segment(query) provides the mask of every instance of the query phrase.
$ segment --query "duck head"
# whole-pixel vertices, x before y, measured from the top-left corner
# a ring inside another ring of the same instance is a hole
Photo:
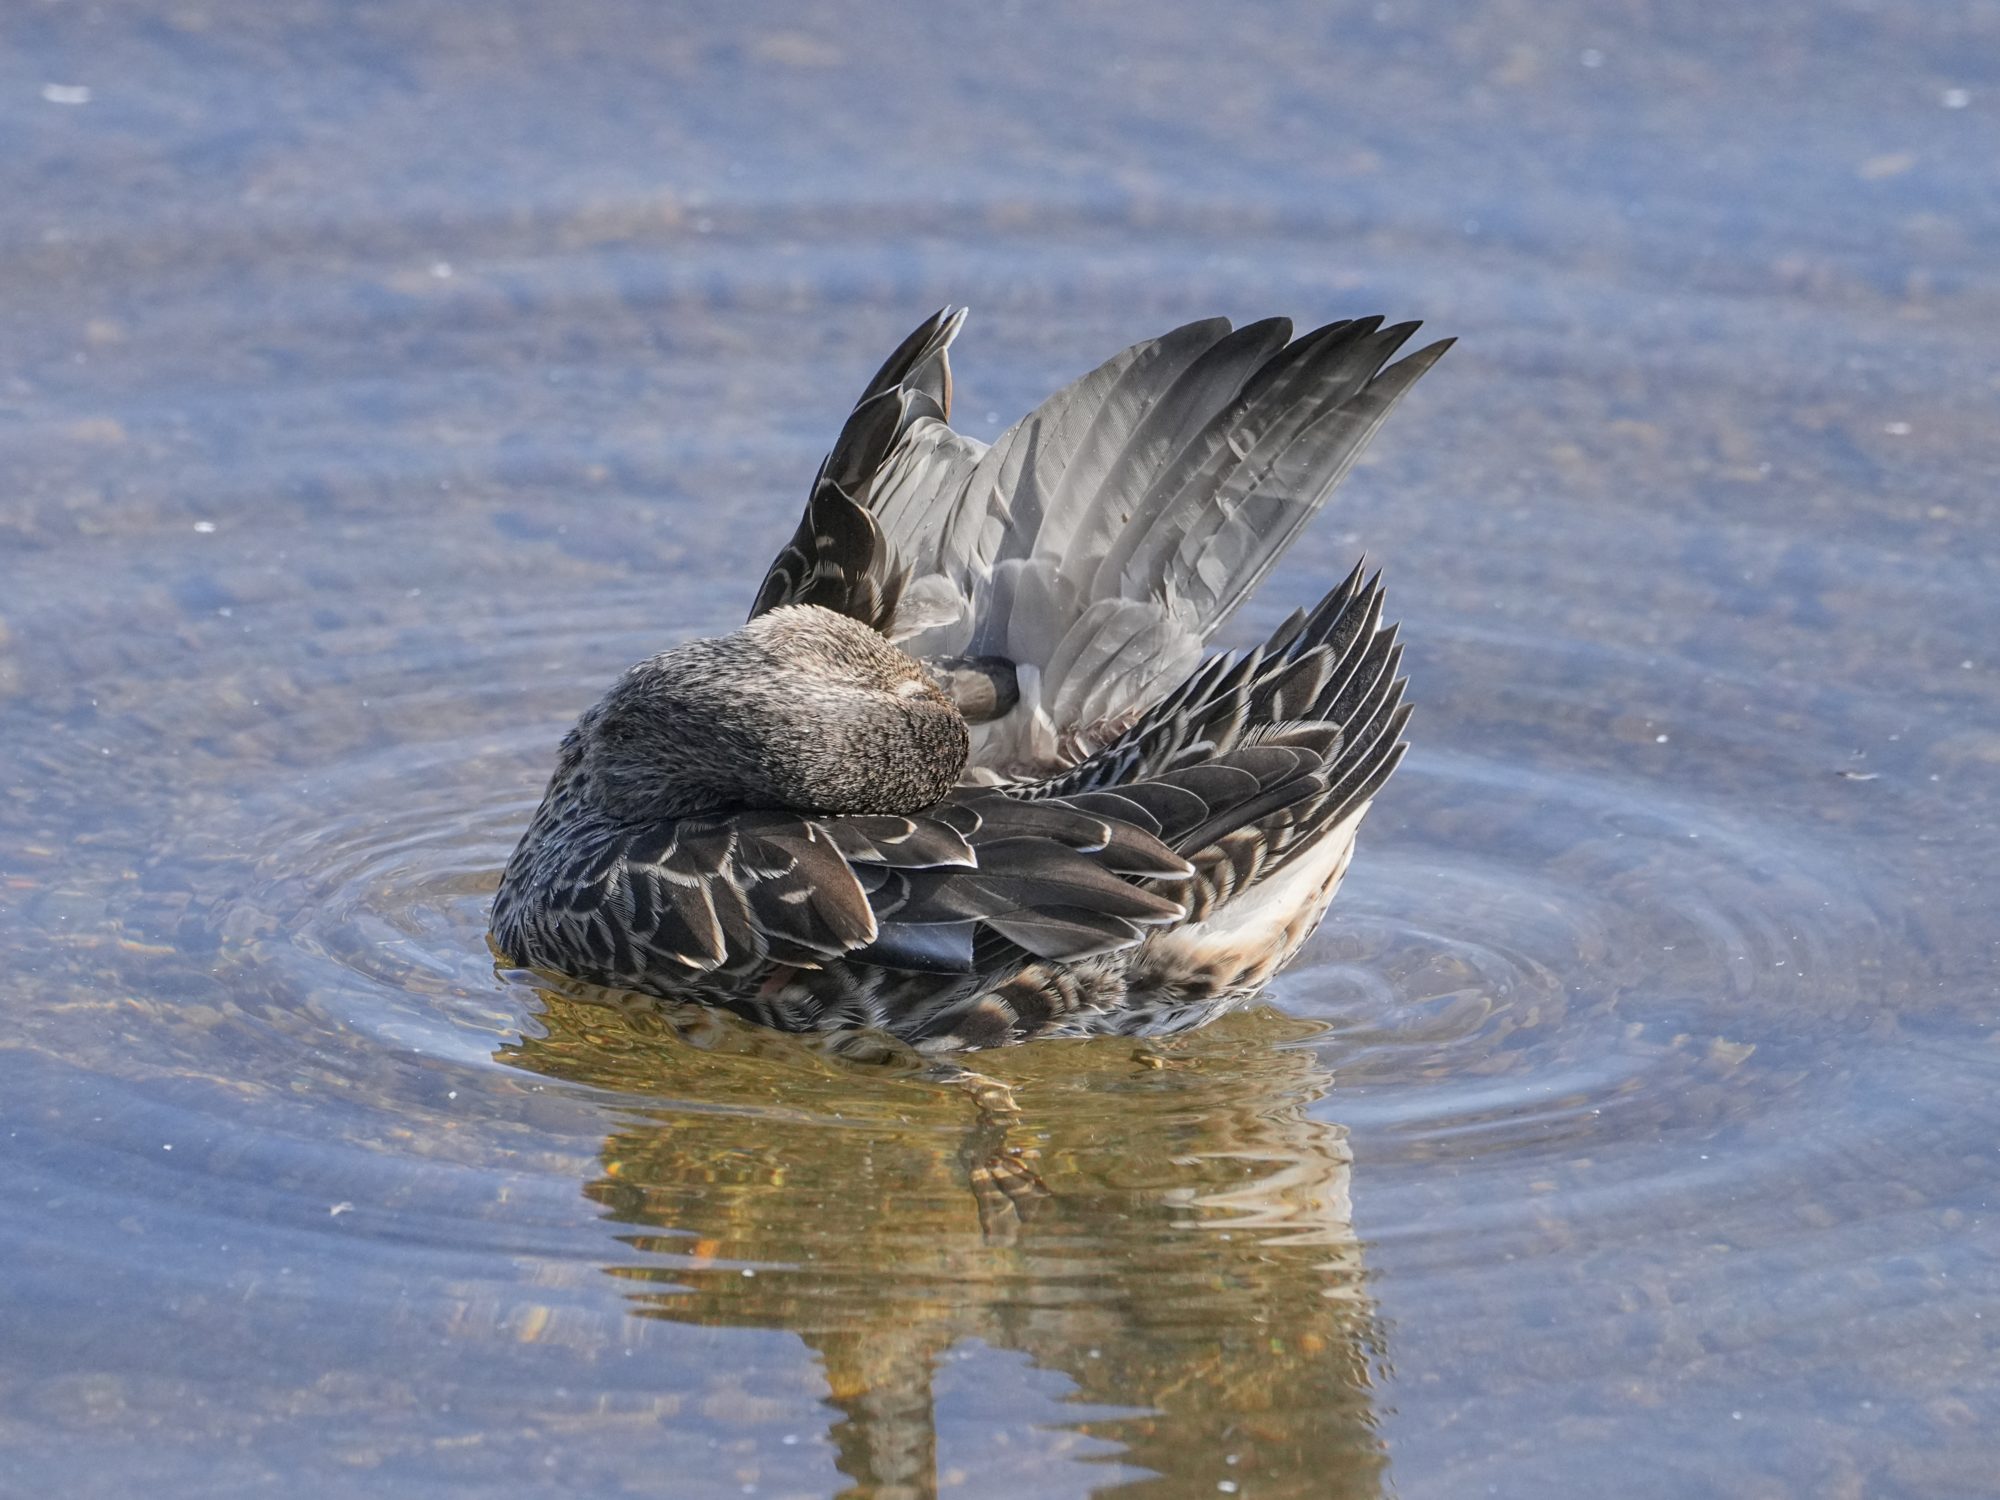
[[[779,808],[809,813],[909,813],[934,804],[955,784],[968,758],[966,722],[923,666],[864,624],[815,605],[777,607],[723,637],[693,641],[636,665],[580,720],[567,749],[580,795],[618,820],[638,821]]]

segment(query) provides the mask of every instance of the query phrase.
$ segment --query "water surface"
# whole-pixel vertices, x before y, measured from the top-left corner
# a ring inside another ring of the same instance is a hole
[[[62,1495],[1271,1496],[1985,1496],[2000,1456],[2000,1032],[1992,871],[2000,854],[2000,297],[1999,15],[1988,6],[1265,5],[1218,22],[1211,6],[817,7],[759,21],[725,7],[284,4],[14,7],[0,34],[0,942],[11,1022],[0,1045],[0,1490]],[[1368,554],[1386,568],[1420,714],[1331,921],[1264,1002],[1172,1044],[1046,1044],[981,1058],[1018,1106],[726,1022],[496,977],[484,908],[569,721],[630,659],[739,619],[848,403],[902,332],[944,301],[974,306],[958,357],[961,423],[982,437],[1120,345],[1197,315],[1416,316],[1462,339],[1238,623],[1244,641]]]

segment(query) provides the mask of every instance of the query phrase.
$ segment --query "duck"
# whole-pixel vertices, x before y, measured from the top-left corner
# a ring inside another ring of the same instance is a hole
[[[563,738],[546,791],[499,880],[488,935],[498,963],[533,974],[716,1007],[779,1031],[885,1035],[922,1053],[945,1054],[1055,1037],[1172,1035],[1204,1024],[1263,989],[1320,925],[1348,869],[1362,819],[1406,752],[1407,704],[1397,627],[1385,623],[1382,578],[1362,565],[1247,651],[1211,652],[1207,645],[1317,513],[1397,402],[1452,344],[1448,339],[1397,357],[1421,325],[1364,316],[1295,334],[1289,319],[1197,321],[1127,348],[1045,401],[989,445],[953,429],[950,352],[966,312],[946,307],[915,328],[867,384],[815,477],[799,526],[766,572],[745,625],[668,649],[626,670]]]

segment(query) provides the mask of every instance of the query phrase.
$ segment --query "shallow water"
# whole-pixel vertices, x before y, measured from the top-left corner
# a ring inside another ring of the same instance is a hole
[[[0,1490],[27,1495],[1327,1495],[1978,1496],[2000,1462],[2000,1040],[1992,870],[2000,849],[1998,13],[1990,6],[1259,6],[1217,33],[1211,7],[822,8],[765,27],[717,7],[285,4],[13,8],[0,29],[0,941],[11,1019],[0,1047]],[[1042,1044],[980,1059],[1019,1101],[1010,1116],[890,1059],[849,1061],[713,1019],[540,992],[494,975],[484,907],[567,722],[630,659],[739,618],[849,400],[905,328],[946,300],[975,307],[958,359],[962,423],[982,436],[1119,345],[1198,314],[1420,315],[1461,340],[1233,631],[1244,640],[1367,553],[1386,568],[1420,714],[1331,921],[1266,1002],[1173,1044]],[[1040,1176],[1023,1212],[979,1189],[994,1162]]]

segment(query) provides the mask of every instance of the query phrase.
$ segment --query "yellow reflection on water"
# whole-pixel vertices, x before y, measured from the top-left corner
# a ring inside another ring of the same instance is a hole
[[[817,1354],[826,1376],[832,1441],[855,1496],[929,1496],[939,1491],[933,1375],[943,1354],[968,1339],[1017,1352],[1072,1381],[1080,1415],[1063,1430],[1117,1444],[1120,1462],[1152,1473],[1132,1493],[1338,1497],[1380,1494],[1384,1461],[1369,1392],[1385,1353],[1350,1218],[1351,1155],[1344,1131],[1308,1113],[1333,1080],[1308,1041],[1315,1026],[1261,1007],[1174,1042],[1055,1042],[972,1056],[979,1074],[949,1079],[891,1044],[861,1061],[710,1013],[595,993],[588,999],[544,991],[543,1035],[501,1049],[502,1061],[627,1096],[585,1195],[601,1205],[629,1252],[606,1270],[629,1283],[634,1314],[695,1324],[792,1330]]]

